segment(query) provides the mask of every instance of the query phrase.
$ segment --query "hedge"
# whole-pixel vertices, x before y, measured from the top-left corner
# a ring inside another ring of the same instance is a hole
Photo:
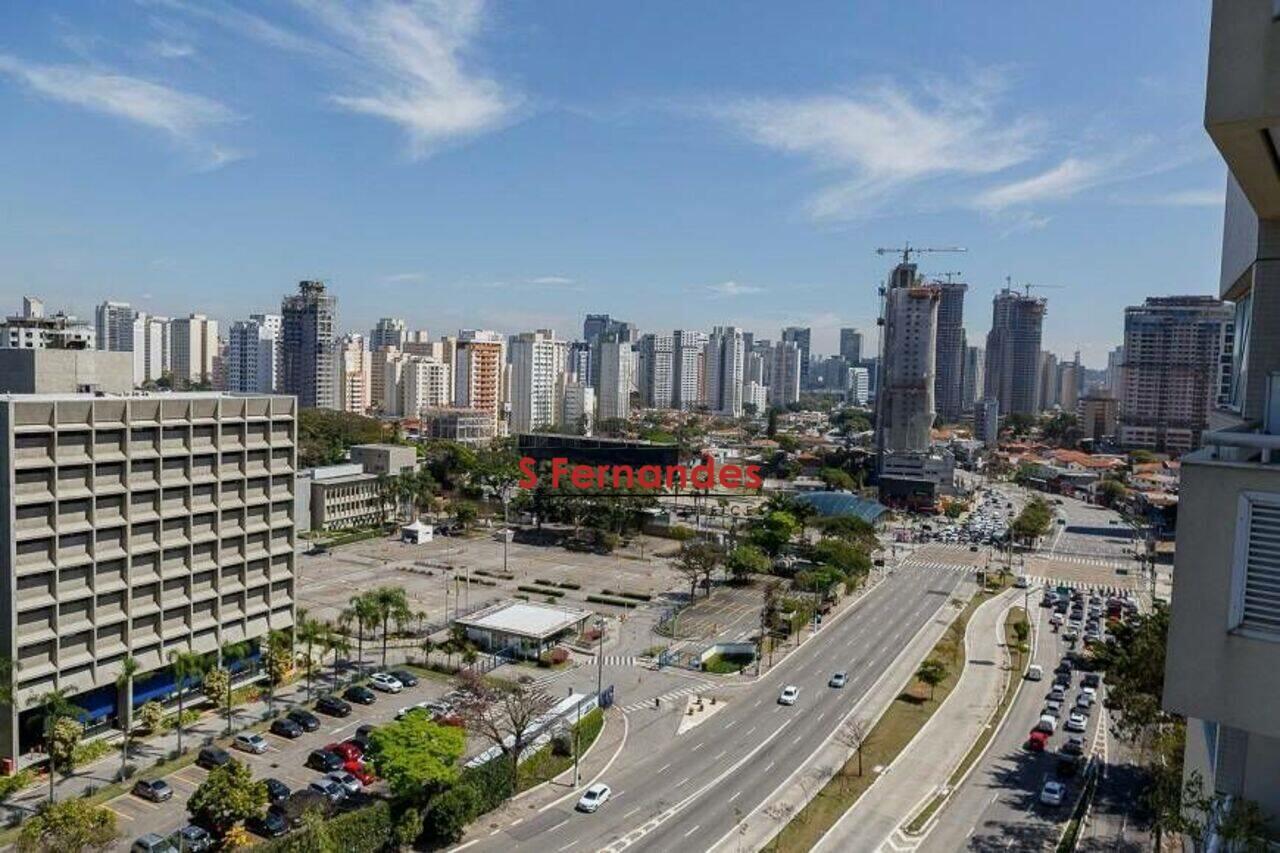
[[[603,589],[602,592],[605,595],[625,598],[646,602],[653,600],[651,594],[631,592],[620,590]]]
[[[390,805],[385,801],[379,801],[368,806],[327,819],[316,828],[297,831],[283,838],[263,844],[254,849],[268,853],[310,853],[317,850],[334,850],[346,853],[382,853],[393,848],[393,825]]]
[[[564,590],[548,589],[536,586],[528,585],[519,585],[516,589],[522,592],[535,594],[552,596],[558,598],[565,595]]]
[[[628,608],[633,608],[638,606],[638,602],[631,600],[609,596],[592,594],[585,597],[588,603],[595,603],[606,604]]]
[[[580,590],[582,586],[578,583],[570,581],[564,581],[556,584],[557,587],[565,589],[576,590]]]

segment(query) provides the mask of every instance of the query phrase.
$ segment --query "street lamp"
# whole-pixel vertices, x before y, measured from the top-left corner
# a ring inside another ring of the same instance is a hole
[[[603,664],[603,652],[604,632],[605,622],[603,618],[599,618],[596,622],[596,626],[599,632],[599,639],[597,661],[598,659],[597,674],[597,702],[602,692]]]
[[[503,570],[504,574],[508,574],[508,543],[510,536],[508,510],[514,484],[507,482],[501,485],[499,489],[499,494],[503,509]]]

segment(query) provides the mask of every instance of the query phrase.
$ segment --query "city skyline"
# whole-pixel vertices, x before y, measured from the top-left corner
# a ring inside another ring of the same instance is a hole
[[[925,63],[894,45],[905,14],[880,4],[843,14],[828,6],[783,27],[778,9],[712,11],[675,29],[659,11],[630,20],[622,40],[616,12],[586,22],[567,12],[446,3],[439,14],[382,4],[310,12],[173,1],[59,17],[37,7],[19,10],[0,44],[0,106],[16,119],[6,141],[6,202],[16,226],[0,237],[0,300],[12,303],[30,292],[86,318],[100,301],[117,298],[151,314],[178,315],[191,304],[223,323],[274,308],[262,293],[280,293],[302,278],[324,279],[344,306],[341,331],[366,330],[392,312],[434,333],[478,326],[512,333],[547,327],[570,339],[587,311],[606,311],[652,331],[727,325],[764,332],[793,325],[813,328],[813,351],[834,354],[842,325],[870,331],[886,266],[872,249],[905,241],[969,247],[960,259],[921,267],[926,276],[960,269],[969,285],[968,340],[981,340],[981,309],[1004,279],[1053,284],[1044,346],[1099,367],[1122,334],[1121,308],[1151,293],[1211,293],[1224,175],[1186,91],[1202,89],[1208,12],[1188,7],[1153,16],[1125,8],[1105,33],[1047,10],[1019,10],[993,25],[949,9],[910,18],[913,37],[947,44]],[[406,69],[402,48],[410,37],[440,46],[437,64]],[[821,30],[823,43],[844,44],[837,71],[804,47]],[[588,46],[620,43],[623,59],[661,53],[663,61],[628,64]],[[1104,293],[1118,308],[1099,323],[1091,305]],[[1078,67],[1067,82],[1047,78],[1065,62]],[[427,119],[444,107],[458,109],[448,126]],[[733,31],[741,51],[706,39]],[[1052,43],[1023,37],[1054,26]],[[239,74],[277,81],[245,86]]]

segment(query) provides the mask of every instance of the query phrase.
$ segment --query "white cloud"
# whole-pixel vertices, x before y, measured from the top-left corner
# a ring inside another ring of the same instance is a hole
[[[188,43],[161,39],[149,45],[152,53],[161,58],[168,59],[183,59],[192,57],[197,53],[194,46]]]
[[[1161,206],[1186,207],[1208,207],[1221,208],[1225,202],[1224,190],[1220,189],[1190,189],[1172,192],[1140,199],[1140,203]]]
[[[530,284],[546,286],[564,286],[571,285],[575,283],[574,279],[562,276],[550,275],[552,276],[542,276],[529,279]]]
[[[904,188],[930,178],[991,175],[1029,160],[1035,152],[1040,123],[1028,117],[997,115],[996,106],[1005,85],[996,72],[984,72],[956,82],[929,80],[915,93],[889,81],[868,87],[854,94],[788,98],[743,99],[710,112],[732,124],[754,142],[779,151],[805,157],[821,169],[835,174],[838,179],[811,198],[807,207],[819,219],[849,218],[876,211]]]
[[[161,132],[200,156],[204,168],[216,168],[243,156],[211,141],[208,136],[212,129],[236,120],[237,116],[227,107],[215,100],[138,78],[80,65],[41,65],[28,63],[10,55],[0,54],[0,74],[13,77],[41,96],[96,112],[119,117]]]
[[[745,285],[731,280],[716,284],[708,285],[707,288],[713,294],[720,297],[734,297],[763,292],[764,288],[751,285]]]
[[[1049,200],[1066,198],[1101,182],[1107,178],[1107,170],[1101,162],[1069,157],[1058,164],[1031,177],[1003,184],[983,191],[974,199],[977,207],[987,210],[1001,210],[1008,207]]]
[[[425,281],[426,277],[424,273],[420,272],[401,272],[388,275],[383,278],[383,282],[388,284],[403,283],[419,283]]]

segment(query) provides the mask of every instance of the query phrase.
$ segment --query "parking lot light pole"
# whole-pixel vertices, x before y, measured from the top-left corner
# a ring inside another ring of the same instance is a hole
[[[510,535],[508,510],[513,486],[511,483],[506,483],[501,486],[500,493],[500,497],[503,508],[503,570],[504,574],[508,574],[508,542]]]
[[[603,652],[604,630],[605,623],[603,618],[597,620],[597,626],[599,633],[597,679],[597,702],[602,691],[603,665]]]

